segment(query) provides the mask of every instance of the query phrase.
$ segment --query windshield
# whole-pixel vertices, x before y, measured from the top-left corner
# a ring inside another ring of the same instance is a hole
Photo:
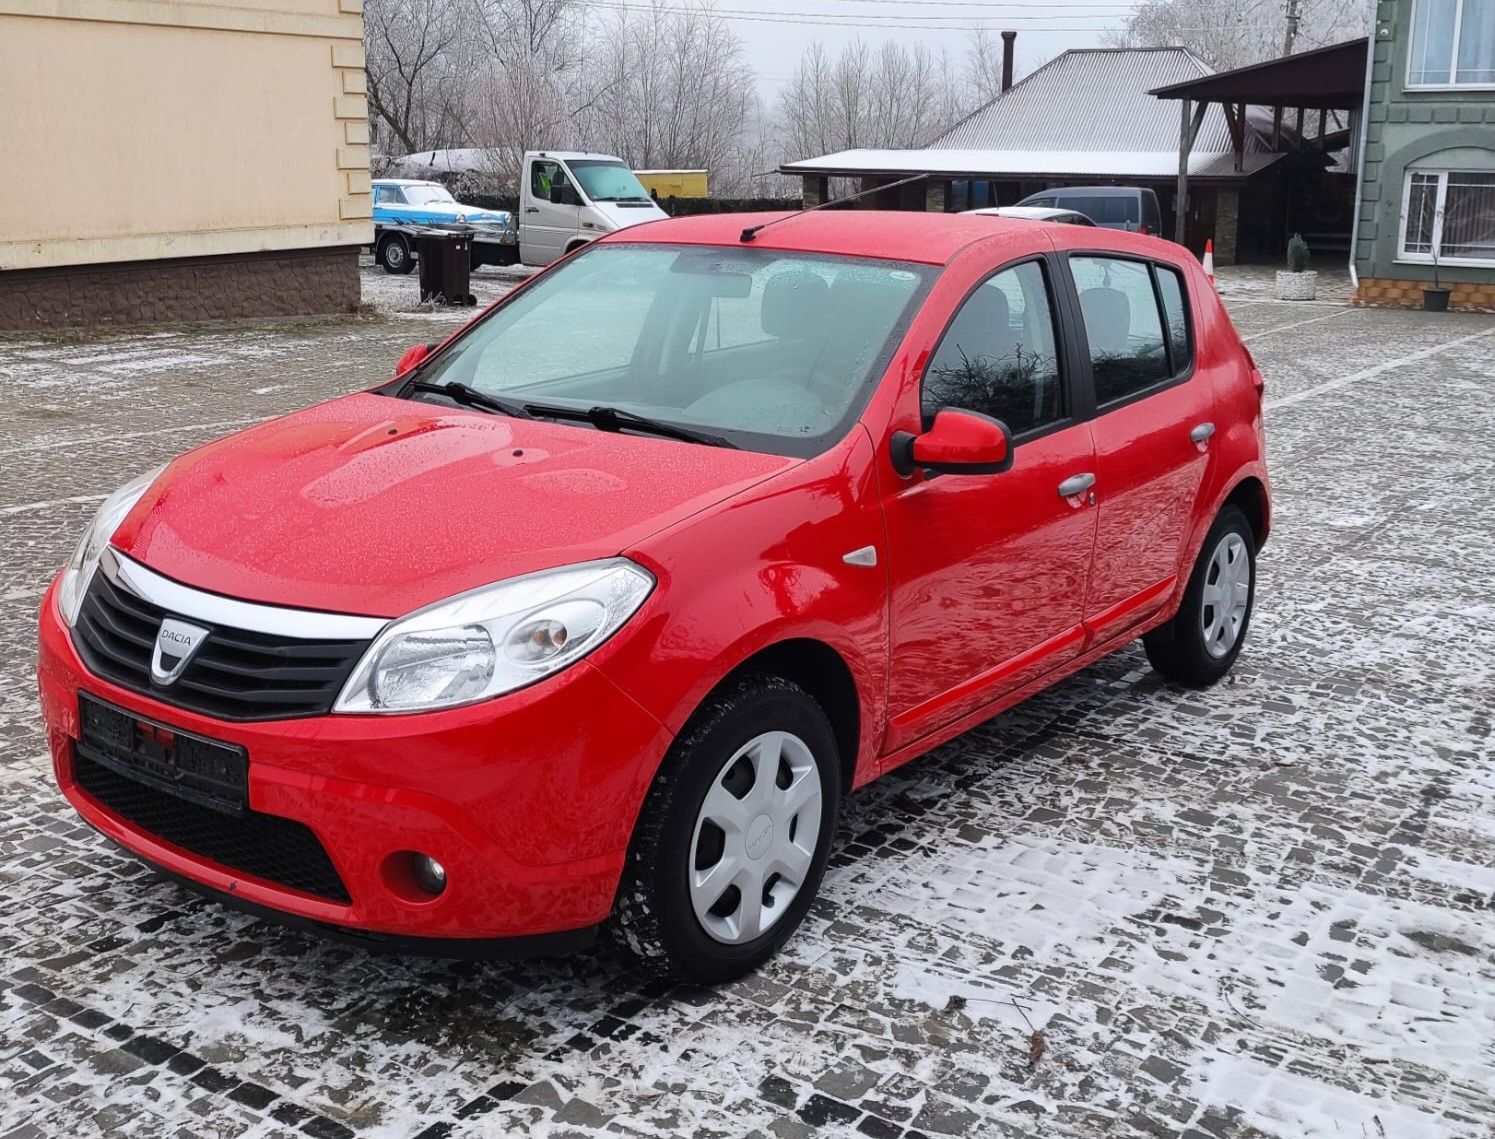
[[[437,204],[455,204],[455,200],[449,192],[444,187],[433,185],[409,185],[404,188],[407,203],[414,205]]]
[[[1099,225],[1136,224],[1140,221],[1138,199],[1133,196],[1095,196],[1063,195],[1060,200],[1063,207],[1083,214]]]
[[[567,164],[589,199],[593,201],[650,201],[649,195],[632,170],[620,163],[586,160],[569,160]]]
[[[844,432],[861,408],[935,270],[928,266],[740,248],[620,244],[595,246],[545,274],[474,326],[422,372],[421,379],[435,384],[458,381],[508,401],[585,408],[608,406],[685,427],[720,434],[741,447],[787,455],[815,454]]]

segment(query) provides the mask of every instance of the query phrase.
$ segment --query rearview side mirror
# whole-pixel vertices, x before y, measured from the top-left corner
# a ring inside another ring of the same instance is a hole
[[[950,474],[993,474],[1008,470],[1013,464],[1013,446],[1010,430],[999,420],[973,411],[956,408],[946,408],[937,412],[929,430],[919,435],[896,431],[891,440],[891,458],[898,475],[909,477],[918,469]]]
[[[396,366],[395,377],[403,376],[417,367],[429,356],[436,346],[432,344],[417,344],[407,349],[400,358]]]

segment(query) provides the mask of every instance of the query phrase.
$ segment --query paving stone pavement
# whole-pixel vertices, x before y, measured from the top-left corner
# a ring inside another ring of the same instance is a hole
[[[897,1137],[901,1136],[1487,1137],[1495,1119],[1495,699],[1495,318],[1288,304],[1231,295],[1233,314],[1268,379],[1268,427],[1278,507],[1248,646],[1230,678],[1209,692],[1184,692],[1159,682],[1134,646],[852,796],[820,901],[785,953],[755,976],[715,991],[657,985],[600,950],[571,960],[502,965],[376,957],[236,915],[157,878],[80,823],[51,786],[33,695],[33,619],[42,591],[102,496],[128,477],[237,426],[381,379],[403,347],[452,325],[453,314],[399,311],[398,283],[381,283],[377,314],[364,319],[0,341],[0,944],[0,1137],[547,1136]]]

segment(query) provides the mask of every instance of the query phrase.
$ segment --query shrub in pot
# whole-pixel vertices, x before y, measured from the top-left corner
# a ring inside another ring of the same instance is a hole
[[[1288,244],[1287,251],[1288,270],[1276,272],[1276,297],[1281,300],[1313,300],[1316,295],[1317,272],[1309,269],[1311,259],[1308,245],[1299,234],[1294,234]]]

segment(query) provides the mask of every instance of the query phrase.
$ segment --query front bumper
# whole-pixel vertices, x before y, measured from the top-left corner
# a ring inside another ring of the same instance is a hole
[[[242,905],[309,922],[398,939],[489,940],[587,931],[608,916],[638,810],[671,736],[659,722],[585,661],[528,689],[463,709],[394,716],[330,716],[249,723],[225,722],[180,709],[90,675],[78,656],[57,610],[54,584],[41,605],[38,678],[42,710],[58,785],[84,819],[121,846],[159,868]],[[248,755],[248,809],[300,822],[320,840],[352,900],[346,905],[231,869],[138,826],[91,797],[74,778],[74,748],[80,736],[78,691],[82,690],[145,719],[245,748]],[[447,889],[432,899],[413,893],[394,868],[406,852],[426,853],[447,868]],[[451,947],[437,941],[431,950],[445,956]]]

